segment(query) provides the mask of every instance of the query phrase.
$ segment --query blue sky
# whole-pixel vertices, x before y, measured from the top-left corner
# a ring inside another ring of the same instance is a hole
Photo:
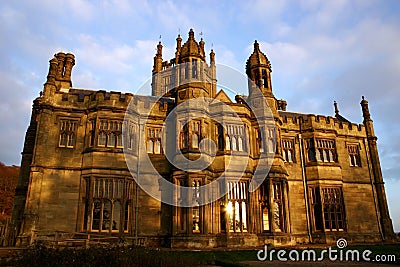
[[[362,94],[368,99],[375,126],[391,215],[396,231],[400,231],[400,163],[400,130],[396,111],[400,100],[400,1],[355,0],[351,1],[186,1],[144,1],[104,0],[94,1],[72,0],[66,1],[34,0],[28,1],[0,1],[0,122],[2,126],[0,133],[0,162],[19,165],[25,132],[29,122],[32,100],[40,93],[48,71],[48,61],[57,51],[72,52],[77,57],[72,76],[74,87],[133,92],[150,77],[153,58],[160,34],[164,49],[164,59],[172,58],[178,32],[186,41],[188,29],[193,28],[198,40],[202,31],[208,54],[212,47],[216,54],[216,61],[244,72],[245,61],[252,51],[252,44],[256,38],[272,63],[273,90],[276,97],[288,100],[288,110],[300,112],[333,115],[333,100],[338,101],[341,115],[357,123],[362,123],[360,104]],[[247,92],[245,87],[237,91]]]

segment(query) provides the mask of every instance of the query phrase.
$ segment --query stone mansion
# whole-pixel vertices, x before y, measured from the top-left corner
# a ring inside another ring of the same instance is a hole
[[[20,246],[28,245],[35,241],[52,242],[65,242],[83,239],[112,240],[122,238],[128,242],[145,246],[178,248],[255,247],[266,244],[289,245],[312,243],[333,243],[339,238],[346,238],[348,242],[378,242],[395,240],[388,208],[373,123],[367,101],[363,97],[361,101],[363,124],[354,124],[340,115],[336,103],[333,117],[287,111],[287,102],[274,97],[271,80],[271,63],[255,41],[253,51],[245,65],[248,80],[248,96],[238,95],[232,100],[225,91],[217,88],[215,53],[206,54],[204,40],[196,41],[191,29],[185,42],[177,35],[175,57],[169,60],[163,59],[161,41],[157,46],[152,73],[151,96],[73,88],[71,77],[75,59],[74,54],[59,52],[51,59],[48,75],[42,92],[33,102],[31,120],[25,136],[19,181],[16,191],[11,224],[7,236],[9,244]],[[220,103],[236,114],[239,120],[231,121],[229,111],[212,111],[200,104],[191,107],[182,121],[177,117],[174,125],[180,124],[176,140],[164,143],[161,138],[166,134],[163,128],[167,117],[186,101],[207,98]],[[168,151],[179,152],[185,159],[194,161],[200,157],[202,140],[213,140],[215,150],[210,164],[197,171],[176,167],[168,158]],[[192,205],[172,204],[161,200],[166,198],[160,177],[171,184],[190,189]],[[248,103],[256,103],[261,97],[255,93],[256,86],[262,97],[261,104],[267,104],[273,127],[264,127],[257,121],[256,113]],[[207,194],[201,188],[218,180],[214,189],[225,193],[208,202],[204,201]],[[265,165],[265,176],[257,188],[251,190],[251,181],[257,170],[262,172]],[[224,125],[206,115],[188,118],[192,109],[199,114],[219,113],[224,120]],[[234,155],[238,162],[246,162],[238,179],[230,179],[230,173],[235,173]],[[158,174],[139,167],[142,158],[148,158]],[[138,179],[156,184],[146,190],[137,183]],[[125,118],[129,105],[135,106],[128,124]],[[261,159],[264,154],[271,156],[267,166]],[[153,197],[149,190],[159,194],[160,198]],[[128,167],[128,159],[138,163]]]

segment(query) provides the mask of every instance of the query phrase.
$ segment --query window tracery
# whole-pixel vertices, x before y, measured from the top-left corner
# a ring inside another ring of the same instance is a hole
[[[296,162],[295,157],[294,145],[294,141],[295,140],[291,139],[282,138],[282,150],[283,158],[285,162]]]
[[[59,147],[73,148],[75,146],[76,140],[76,134],[77,126],[78,122],[76,120],[72,120],[62,119],[64,120],[60,120],[60,130],[59,143]]]
[[[355,145],[347,145],[348,152],[349,156],[350,166],[359,167],[361,167],[361,161],[360,157],[359,146],[358,144],[353,144]]]
[[[246,137],[246,133],[244,125],[227,125],[226,128],[225,145],[225,149],[228,151],[247,151]]]
[[[103,147],[107,147],[111,148],[115,147],[118,148],[122,148],[122,123],[121,121],[111,120],[107,120],[101,119],[99,125],[99,126],[98,146]]]
[[[133,185],[132,181],[119,178],[94,178],[91,186],[92,190],[89,189],[87,199],[93,202],[90,214],[86,215],[91,217],[91,221],[90,230],[93,231],[105,232],[120,231],[127,231],[130,214],[129,211],[132,195],[131,191]],[[90,184],[90,179],[88,181]]]
[[[244,181],[237,182],[227,182],[228,188],[228,202],[227,207],[229,230],[231,232],[247,232],[247,183]]]
[[[146,144],[146,149],[147,153],[152,154],[162,154],[161,143],[161,127],[147,127]]]

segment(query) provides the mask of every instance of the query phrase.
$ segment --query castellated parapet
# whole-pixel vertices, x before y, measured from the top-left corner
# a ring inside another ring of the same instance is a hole
[[[25,246],[37,241],[47,244],[89,244],[93,238],[112,241],[122,237],[129,243],[146,246],[201,249],[219,247],[238,248],[263,246],[264,244],[287,245],[315,243],[334,243],[339,238],[346,238],[348,242],[389,242],[395,239],[388,209],[374,130],[367,100],[362,99],[363,124],[352,123],[341,115],[335,102],[335,116],[325,116],[287,111],[288,103],[275,97],[271,83],[272,67],[267,55],[262,52],[257,41],[246,65],[246,73],[249,79],[248,96],[238,95],[233,102],[223,90],[217,91],[215,54],[212,49],[207,60],[204,40],[196,41],[194,31],[190,29],[186,43],[178,34],[175,57],[169,60],[163,60],[161,41],[157,46],[152,73],[152,96],[100,90],[96,91],[73,87],[71,76],[76,57],[69,53],[58,52],[50,61],[49,71],[43,91],[33,104],[31,120],[26,134],[21,164],[21,171],[15,197],[11,229],[7,234],[7,244]],[[163,178],[176,186],[192,188],[194,193],[189,197],[198,204],[188,207],[169,205],[151,196],[135,183],[138,179],[156,183],[151,189],[165,199],[167,192],[163,191]],[[215,156],[209,165],[199,171],[190,171],[174,166],[166,157],[168,151],[179,152],[187,159],[196,161],[201,155],[200,147],[205,140],[212,140],[215,145]],[[175,121],[176,133],[172,138],[162,130],[167,117],[189,100],[200,100]],[[270,116],[271,122],[266,126],[260,125],[248,103],[267,103],[271,110],[263,115]],[[226,194],[209,203],[202,202],[212,193],[202,191],[201,187],[219,179],[217,191],[228,189]],[[266,172],[266,177],[255,191],[248,191],[257,170]],[[208,115],[216,112],[224,121],[224,125],[206,116],[191,119],[189,114],[193,111]],[[202,97],[211,98],[211,108],[223,103],[226,108],[214,111],[202,102]],[[232,179],[241,161],[246,163],[239,180]],[[264,166],[263,155],[272,155],[269,172]],[[135,160],[138,164],[128,169],[126,158]],[[233,121],[234,112],[238,115],[239,121]],[[143,164],[145,158],[149,158],[151,164]],[[236,163],[228,168],[230,160]],[[169,140],[162,144],[162,137]]]

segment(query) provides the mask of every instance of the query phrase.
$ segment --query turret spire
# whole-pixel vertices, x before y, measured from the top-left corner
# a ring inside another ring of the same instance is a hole
[[[157,52],[154,58],[153,73],[153,74],[161,71],[162,69],[162,60],[163,62],[162,55],[162,45],[160,40],[157,46]]]
[[[251,96],[252,90],[252,86],[258,86],[263,93],[265,97],[275,98],[272,92],[271,72],[272,71],[270,62],[265,54],[261,51],[259,47],[259,43],[255,39],[253,53],[251,54],[246,63],[246,72],[248,76],[249,80],[250,80],[254,83],[249,85],[249,93]]]

